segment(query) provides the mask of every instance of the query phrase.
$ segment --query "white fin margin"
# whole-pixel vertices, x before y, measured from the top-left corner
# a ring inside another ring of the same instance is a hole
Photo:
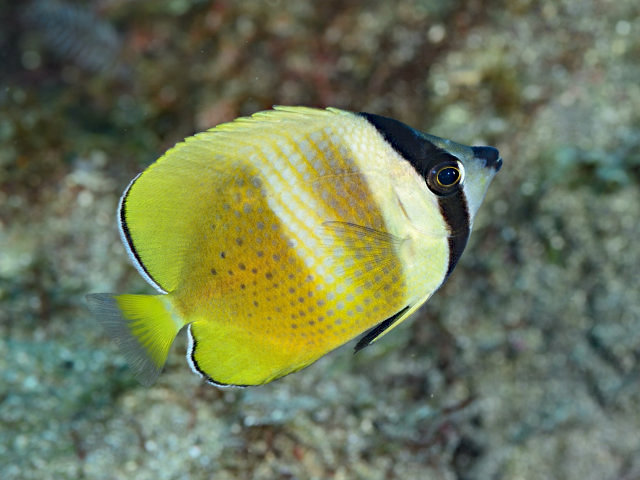
[[[192,371],[202,378],[206,379],[206,377],[199,369],[196,365],[193,359],[194,350],[195,346],[195,342],[191,330],[191,324],[188,324],[187,329],[188,344],[187,349],[186,356],[188,364]]]
[[[128,239],[123,227],[123,223],[125,222],[125,218],[123,218],[123,210],[124,202],[132,186],[142,173],[141,173],[132,179],[120,198],[117,211],[117,220],[118,228],[121,240],[125,247],[130,260],[140,275],[153,287],[162,294],[167,294],[168,292],[164,290],[161,286],[154,281],[146,271],[144,267],[137,258],[134,250]]]
[[[206,381],[207,383],[216,387],[225,389],[228,388],[244,388],[247,387],[242,385],[224,384],[218,383],[216,382],[203,372],[202,372],[196,364],[193,357],[196,344],[191,331],[191,324],[188,324],[187,329],[188,344],[187,349],[186,355],[187,361],[191,370]]]

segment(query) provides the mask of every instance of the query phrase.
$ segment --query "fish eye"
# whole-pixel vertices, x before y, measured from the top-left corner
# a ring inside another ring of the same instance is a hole
[[[436,180],[439,186],[444,187],[450,187],[454,185],[459,181],[460,177],[460,170],[456,167],[451,166],[447,166],[442,168],[437,172],[436,176]]]
[[[434,166],[430,171],[427,178],[427,184],[432,191],[438,195],[446,195],[452,193],[455,189],[455,187],[461,183],[463,178],[463,167],[458,161],[447,161]]]

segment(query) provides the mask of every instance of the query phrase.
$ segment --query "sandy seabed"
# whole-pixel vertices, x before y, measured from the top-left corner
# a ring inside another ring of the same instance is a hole
[[[142,1],[103,0],[81,3],[55,1],[1,2],[0,145],[0,470],[2,479],[380,479],[522,479],[605,480],[640,479],[640,297],[638,293],[640,219],[640,8],[637,1],[483,2],[318,2]],[[99,291],[153,293],[129,264],[115,225],[116,201],[131,177],[186,135],[275,104],[330,106],[387,115],[434,134],[467,143],[498,146],[505,162],[479,212],[468,249],[449,281],[414,318],[356,356],[347,345],[303,371],[260,388],[220,390],[202,383],[184,362],[185,336],[179,336],[161,380],[151,388],[139,387],[118,352],[86,310],[84,294]]]

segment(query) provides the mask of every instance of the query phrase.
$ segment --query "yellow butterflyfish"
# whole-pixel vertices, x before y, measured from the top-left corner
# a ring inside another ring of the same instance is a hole
[[[186,327],[188,338],[187,360],[192,369],[212,384],[242,386],[263,384],[303,368],[364,332],[356,351],[377,340],[417,310],[450,275],[467,243],[473,219],[492,179],[503,163],[494,147],[470,147],[421,132],[393,119],[366,113],[354,113],[333,108],[277,107],[209,129],[178,144],[130,182],[120,200],[117,217],[121,238],[136,269],[160,294],[154,295],[129,295],[93,294],[86,296],[91,310],[122,349],[138,379],[146,386],[154,382],[162,369],[175,336]]]

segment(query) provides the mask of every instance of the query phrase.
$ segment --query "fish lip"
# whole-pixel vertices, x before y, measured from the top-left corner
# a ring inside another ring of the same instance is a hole
[[[502,168],[503,161],[501,156],[491,165],[486,165],[489,166],[491,168],[493,168],[496,173]]]

